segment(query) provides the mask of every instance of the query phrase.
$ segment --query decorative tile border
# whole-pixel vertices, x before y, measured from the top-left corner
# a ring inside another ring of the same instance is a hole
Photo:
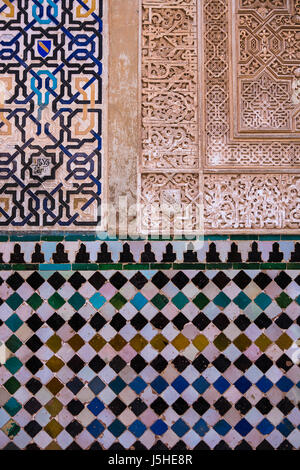
[[[254,269],[299,269],[300,263],[300,241],[287,236],[257,236],[253,237],[221,236],[213,236],[195,240],[166,240],[162,241],[146,240],[128,240],[97,239],[95,235],[83,234],[50,235],[36,234],[18,235],[12,234],[0,236],[0,267],[7,270],[13,265],[15,270],[26,269],[47,269],[47,265],[57,265],[57,269],[63,270],[110,269],[120,270],[125,269],[131,269],[138,265],[139,269],[157,268],[162,269],[187,269],[189,265],[194,269],[214,269],[215,264],[220,269],[242,269],[246,267]]]
[[[300,309],[300,279],[298,271],[211,270],[207,271],[175,270],[90,271],[60,272],[52,264],[52,271],[0,271],[0,339],[5,348],[6,360],[0,369],[0,449],[74,449],[198,450],[251,450],[291,450],[300,448],[299,369],[294,363],[295,343],[300,337],[299,317]]]

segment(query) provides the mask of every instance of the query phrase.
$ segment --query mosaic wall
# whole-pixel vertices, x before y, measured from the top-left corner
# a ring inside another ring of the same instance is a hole
[[[102,2],[98,0],[88,6],[87,1],[55,0],[19,0],[14,2],[7,0],[0,5],[0,141],[1,145],[0,200],[0,226],[15,229],[19,227],[72,229],[96,226],[100,219],[101,181],[102,164],[101,159],[101,130],[102,20]]]
[[[299,371],[300,307],[300,236],[287,233],[299,231],[299,177],[283,172],[286,164],[293,172],[297,165],[298,142],[237,145],[229,142],[229,102],[227,57],[230,49],[228,30],[231,8],[235,4],[241,20],[235,33],[242,38],[252,21],[252,40],[246,41],[242,51],[263,95],[268,82],[259,75],[257,60],[265,74],[270,74],[277,58],[284,62],[281,46],[298,47],[292,36],[285,36],[285,30],[297,31],[299,2],[266,0],[255,14],[256,0],[234,2],[222,0],[142,0],[142,25],[142,155],[139,192],[146,205],[144,223],[155,222],[147,206],[163,202],[196,206],[204,202],[205,230],[237,232],[229,236],[216,234],[189,240],[143,238],[123,240],[92,231],[101,221],[101,205],[106,191],[102,157],[102,79],[106,77],[102,69],[102,0],[4,0],[0,6],[0,226],[4,231],[0,235],[0,450],[61,449],[212,450],[295,450],[300,448],[300,376]],[[277,108],[266,108],[269,127],[291,125],[297,132],[298,77],[292,69],[276,69],[285,78]],[[207,162],[226,167],[222,174],[203,174],[199,130],[204,123],[207,127]],[[206,43],[205,71],[213,80],[202,80],[201,84],[213,88],[198,94],[199,25]],[[248,86],[249,107],[242,116],[242,125],[252,126],[259,106]],[[239,165],[250,161],[250,165],[259,163],[274,169],[269,173],[233,174]],[[198,101],[205,95],[207,122],[199,122]],[[276,31],[279,41],[260,32],[257,17],[267,32]],[[261,55],[267,40],[272,47],[273,57]],[[285,108],[286,90],[294,96],[293,106]],[[284,231],[281,235],[268,235],[271,229]],[[287,57],[287,65],[292,68],[295,57]],[[237,233],[254,230],[252,236]],[[237,80],[244,80],[238,69]]]
[[[287,237],[259,237],[255,240],[235,240],[224,237],[206,239],[203,246],[181,242],[137,241],[133,242],[85,240],[75,235],[50,237],[35,235],[26,237],[14,236],[3,238],[0,244],[1,259],[0,272],[0,324],[1,354],[6,358],[0,369],[0,449],[202,449],[300,449],[300,378],[298,360],[300,297],[300,243]]]

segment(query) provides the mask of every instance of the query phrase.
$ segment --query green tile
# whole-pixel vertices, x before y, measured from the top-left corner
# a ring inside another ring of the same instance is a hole
[[[300,235],[283,235],[282,233],[281,238],[281,240],[290,241],[299,241],[300,239]]]
[[[93,263],[87,264],[82,264],[74,263],[76,264],[72,264],[72,270],[75,271],[97,271],[98,269],[98,264]]]
[[[42,235],[41,238],[42,241],[55,242],[60,242],[64,240],[64,235],[54,235],[48,234],[46,235]]]
[[[167,304],[169,301],[166,296],[165,296],[161,294],[156,294],[151,300],[154,306],[160,310],[164,308]]]
[[[254,300],[255,303],[263,310],[264,310],[272,303],[272,299],[267,295],[264,293],[260,293]]]
[[[40,241],[41,237],[41,235],[39,234],[14,234],[10,236],[10,241],[13,242],[36,242]]]
[[[23,407],[17,401],[14,397],[11,397],[8,401],[3,407],[7,413],[11,416],[13,416],[17,414],[19,410]]]
[[[127,302],[127,300],[119,293],[117,293],[110,301],[111,304],[118,310],[120,310]]]
[[[86,301],[83,296],[81,296],[77,291],[68,301],[68,302],[74,309],[78,311],[86,302]]]
[[[172,264],[164,263],[154,263],[150,264],[150,269],[164,270],[168,270],[172,268]]]
[[[172,299],[172,303],[180,310],[188,303],[189,303],[189,299],[181,292],[180,292]]]
[[[277,303],[280,307],[285,309],[286,308],[289,306],[292,301],[292,299],[284,292],[282,292],[279,297],[278,297],[275,299]]]
[[[232,264],[232,268],[235,270],[242,270],[240,269],[246,270],[244,269],[251,270],[259,270],[260,268],[260,264],[258,263],[253,263],[249,262],[251,263],[234,263]]]
[[[206,241],[210,241],[208,240],[212,241],[223,240],[228,240],[229,238],[229,236],[227,235],[219,235],[215,234],[217,235],[204,235],[204,240]]]
[[[249,299],[249,298],[244,292],[240,292],[233,300],[233,301],[237,306],[243,310],[251,303],[251,299]]]
[[[6,301],[6,302],[10,307],[12,310],[16,310],[23,302],[23,300],[18,293],[13,293]]]
[[[96,241],[97,239],[97,235],[93,233],[89,234],[88,232],[87,234],[81,233],[75,233],[73,234],[66,234],[65,239],[65,241],[83,241],[87,242],[92,241]]]
[[[142,263],[132,263],[128,264],[124,264],[123,267],[124,270],[149,270],[150,268],[150,264]]]
[[[11,331],[15,332],[23,325],[23,321],[19,318],[17,314],[13,313],[5,322],[5,324],[9,327]]]
[[[8,264],[0,264],[0,270],[10,270],[12,269],[12,265]]]
[[[258,240],[258,235],[230,235],[230,240],[234,240],[232,241],[239,240]]]
[[[280,240],[281,236],[279,235],[265,235],[261,234],[263,235],[259,235],[259,240],[264,241],[276,241]]]
[[[10,358],[6,361],[5,366],[9,371],[11,374],[15,374],[22,366],[22,364],[20,360],[16,357],[11,357],[13,358]]]
[[[14,377],[9,378],[4,384],[4,386],[7,390],[9,393],[13,395],[20,387],[21,385],[19,381]]]
[[[26,301],[28,305],[29,305],[34,309],[32,310],[36,310],[42,305],[43,301],[40,296],[36,293],[35,293]]]
[[[98,265],[98,269],[101,270],[122,270],[122,264],[113,264],[115,263],[105,264],[102,263]]]
[[[232,269],[232,263],[207,263],[206,265],[206,269],[209,270],[221,270]]]
[[[39,269],[39,265],[37,264],[28,264],[22,263],[24,264],[15,264],[13,265],[13,269],[16,271],[35,271]]]
[[[21,347],[23,343],[21,342],[17,336],[13,335],[5,342],[6,347],[12,352],[14,353]]]
[[[226,308],[230,303],[231,301],[229,297],[223,292],[221,292],[214,298],[213,303],[216,305],[222,308]]]
[[[288,263],[286,266],[288,270],[299,270],[300,273],[300,263]]]
[[[56,310],[60,308],[66,303],[64,299],[56,292],[56,293],[51,296],[48,300],[49,305],[50,305]]]
[[[201,310],[211,301],[202,293],[200,293],[193,299],[193,303]]]
[[[173,265],[173,269],[176,270],[204,270],[206,269],[206,265],[203,263],[174,263]]]
[[[260,265],[260,269],[264,270],[265,269],[286,270],[286,263],[273,263],[269,262],[267,263],[261,263]]]

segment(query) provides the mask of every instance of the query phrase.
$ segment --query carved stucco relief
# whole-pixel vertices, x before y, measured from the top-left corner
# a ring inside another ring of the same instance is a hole
[[[142,155],[140,161],[140,201],[144,206],[142,210],[142,229],[153,227],[160,231],[164,224],[159,225],[151,215],[151,207],[169,201],[178,206],[185,205],[190,201],[192,208],[203,203],[204,227],[207,232],[268,232],[291,232],[299,230],[300,212],[300,178],[298,174],[300,163],[299,117],[300,113],[300,4],[298,0],[142,0],[142,26],[141,57]],[[194,230],[198,231],[195,218]]]

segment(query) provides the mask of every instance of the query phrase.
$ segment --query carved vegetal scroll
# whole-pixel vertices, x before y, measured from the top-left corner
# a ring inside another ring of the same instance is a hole
[[[292,232],[300,229],[300,178],[297,173],[300,166],[300,1],[294,0],[143,0],[142,29],[142,155],[140,165],[140,200],[144,206],[142,214],[142,228],[156,225],[157,229],[163,228],[151,215],[151,207],[170,201],[179,207],[191,202],[192,207],[203,204],[205,228],[208,232],[248,232],[255,231]]]

